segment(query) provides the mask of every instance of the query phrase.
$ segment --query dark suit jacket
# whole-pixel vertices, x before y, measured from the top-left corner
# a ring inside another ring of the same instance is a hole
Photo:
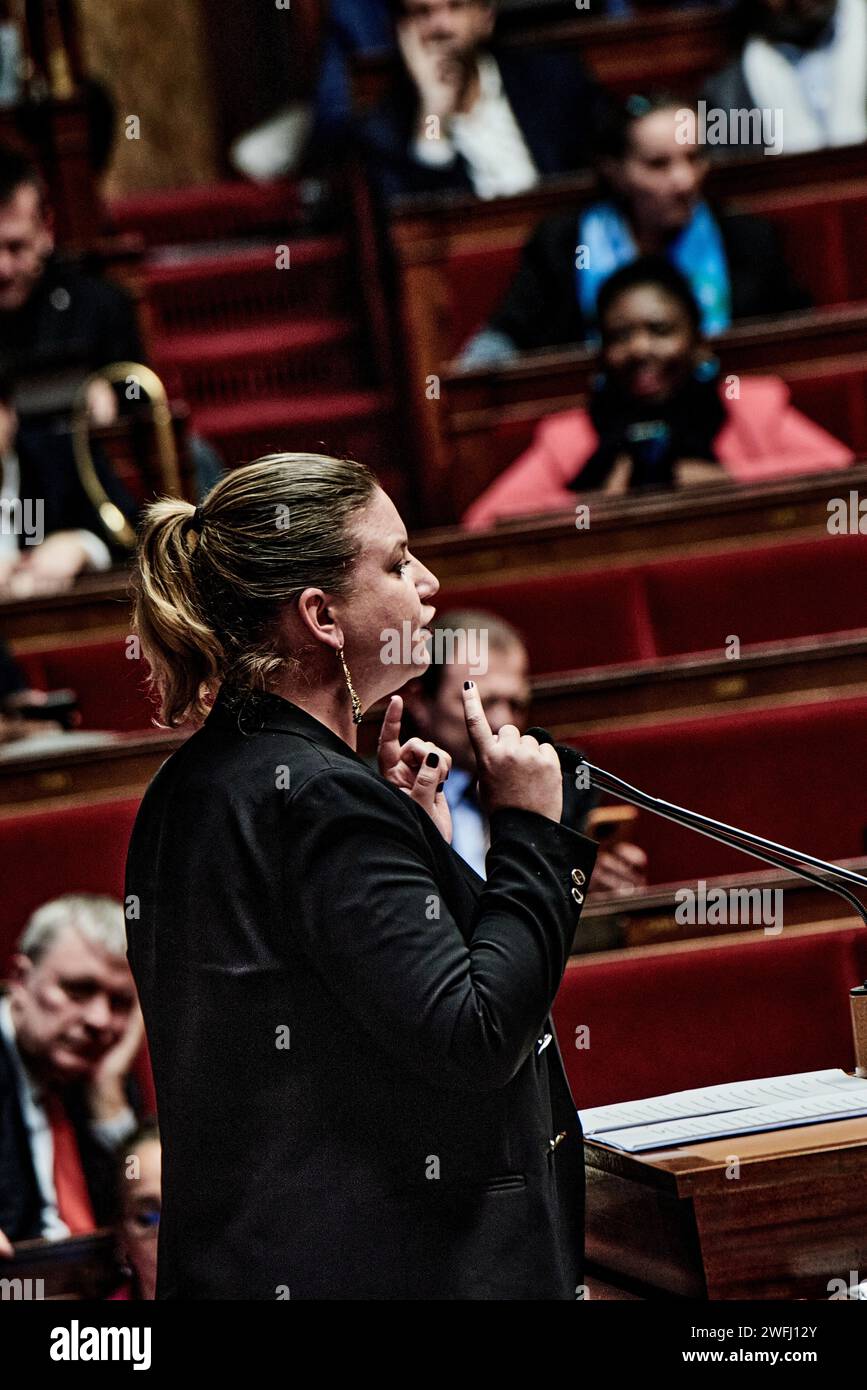
[[[491,50],[500,68],[504,91],[540,174],[550,176],[565,173],[587,165],[602,100],[601,90],[574,55],[548,51],[531,51],[496,47]],[[419,108],[416,90],[403,65],[396,63],[391,90],[385,100],[359,124],[358,137],[372,182],[384,202],[404,194],[474,191],[465,160],[459,155],[450,166],[431,168],[415,160],[410,152]]]
[[[73,390],[87,374],[110,363],[123,360],[142,361],[142,348],[132,299],[120,286],[52,256],[28,301],[20,310],[0,315],[0,372],[13,378],[17,392],[25,398],[17,403],[22,419],[33,412],[26,402],[51,382],[64,381],[70,402]]]
[[[543,219],[524,248],[519,268],[507,294],[490,320],[489,327],[507,334],[522,352],[583,342],[588,332],[577,297],[575,259],[579,215],[575,212]],[[767,221],[743,215],[717,214],[730,274],[733,318],[768,316],[810,306],[809,298],[793,280],[786,265],[775,230]]]
[[[55,532],[70,529],[87,529],[103,539],[117,559],[128,558],[129,552],[116,543],[112,535],[103,525],[79,478],[69,436],[33,426],[23,426],[15,439],[20,472],[19,495],[23,503],[41,503],[44,508],[44,532],[46,537]],[[137,519],[136,505],[99,450],[94,449],[94,463],[97,474],[109,498],[123,513],[134,527]],[[19,549],[27,549],[23,533],[18,536]]]
[[[494,813],[486,885],[447,845],[428,816],[311,716],[274,695],[236,715],[221,692],[204,726],[160,769],[145,795],[131,838],[125,891],[138,896],[141,916],[128,924],[129,957],[144,1012],[155,1078],[163,1148],[163,1213],[160,1232],[158,1298],[573,1299],[581,1278],[583,1249],[583,1161],[581,1131],[560,1058],[549,1013],[566,964],[580,911],[572,880],[589,880],[596,843],[537,814],[511,809]]]
[[[41,1236],[41,1201],[30,1149],[29,1138],[19,1100],[13,1063],[4,1037],[0,1033],[0,1229],[14,1242]],[[90,1129],[85,1097],[81,1086],[72,1086],[64,1093],[64,1100],[77,1137],[82,1163],[98,1226],[111,1225],[118,1216],[116,1156],[97,1141]]]

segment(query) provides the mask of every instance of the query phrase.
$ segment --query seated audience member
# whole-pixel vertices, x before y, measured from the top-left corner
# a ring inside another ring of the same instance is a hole
[[[121,1147],[118,1174],[120,1194],[120,1217],[118,1229],[118,1245],[126,1276],[125,1282],[110,1296],[110,1300],[138,1300],[151,1301],[155,1299],[158,1233],[161,1210],[161,1147],[158,1127],[155,1120],[146,1120],[136,1130],[128,1141]]]
[[[740,0],[732,15],[738,58],[706,81],[703,97],[707,104],[708,134],[715,142],[711,152],[735,157],[754,146],[786,155],[832,146],[858,144],[867,140],[867,0]]]
[[[366,155],[370,177],[385,202],[402,194],[448,191],[473,192],[485,199],[518,194],[534,186],[541,176],[559,174],[584,165],[587,159],[601,91],[576,58],[569,54],[492,44],[496,5],[485,0],[393,0],[401,59],[390,91],[381,106],[362,121],[358,133]]]
[[[697,144],[694,110],[669,93],[659,92],[646,96],[631,96],[623,106],[612,106],[598,133],[596,166],[604,194],[582,211],[556,215],[542,221],[524,248],[517,274],[490,322],[462,350],[460,365],[478,366],[511,360],[521,352],[578,343],[595,335],[599,286],[612,272],[643,254],[666,256],[689,279],[701,308],[703,330],[709,334],[720,333],[741,317],[768,316],[809,306],[809,298],[791,279],[773,227],[764,220],[744,215],[729,215],[711,207],[702,194],[709,167],[706,148]]]
[[[741,483],[843,467],[855,461],[851,450],[790,405],[786,383],[773,376],[721,376],[718,362],[709,356],[701,334],[699,308],[686,279],[667,260],[643,257],[620,270],[603,285],[599,297],[602,372],[585,407],[559,412],[539,424],[532,445],[467,509],[462,524],[477,529],[505,516],[575,507],[576,493],[594,490],[620,494],[628,489],[678,487],[724,480]]]
[[[531,695],[528,653],[518,630],[492,613],[468,610],[440,614],[433,629],[433,659],[421,677],[405,689],[405,706],[419,735],[445,749],[452,756],[452,765],[443,790],[452,816],[452,846],[479,875],[485,878],[485,860],[489,842],[487,821],[477,799],[475,758],[463,715],[463,681],[474,680],[493,733],[510,723],[523,733],[527,729]],[[610,850],[599,849],[590,894],[629,893],[645,884],[646,855],[638,846],[622,843]],[[597,798],[595,792],[571,790],[571,805],[564,803],[574,829],[581,829]]]
[[[87,570],[104,570],[127,556],[102,524],[96,507],[88,496],[78,474],[69,436],[34,427],[20,427],[9,384],[0,380],[0,497],[3,509],[0,530],[0,597],[22,597],[57,592],[67,587],[77,575]],[[94,462],[99,479],[108,496],[131,524],[135,524],[136,506],[107,463],[95,451]]]
[[[119,361],[145,362],[132,299],[119,285],[62,261],[55,253],[52,210],[41,174],[30,160],[15,149],[0,147],[0,374],[15,377],[17,409],[24,423],[68,420],[76,392],[90,373]],[[209,444],[195,435],[188,440],[199,492],[209,489],[221,474],[221,462]],[[109,383],[98,379],[87,388],[92,422],[97,425],[113,424],[118,415],[118,399]]]
[[[127,959],[123,906],[107,897],[68,894],[42,906],[30,917],[11,965],[8,989],[0,998],[0,1251],[10,1255],[11,1243],[35,1238],[58,1239],[113,1223],[117,1217],[116,1152],[137,1127],[128,1096],[128,1075],[143,1038],[143,1024]]]

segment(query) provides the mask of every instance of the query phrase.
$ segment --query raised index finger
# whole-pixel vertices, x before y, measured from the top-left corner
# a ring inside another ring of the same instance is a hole
[[[378,741],[378,749],[381,753],[389,746],[396,743],[399,747],[403,707],[403,699],[399,696],[393,695],[390,699],[385,712]]]
[[[462,692],[466,725],[470,740],[477,755],[483,754],[492,743],[494,736],[486,717],[476,683],[467,680],[464,684]]]

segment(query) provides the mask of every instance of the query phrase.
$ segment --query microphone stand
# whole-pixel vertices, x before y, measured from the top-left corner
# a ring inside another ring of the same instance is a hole
[[[608,792],[629,803],[730,846],[767,863],[790,871],[815,884],[838,894],[852,906],[865,925],[867,925],[867,907],[848,889],[840,885],[845,882],[867,889],[867,876],[777,843],[650,795],[608,772],[593,765],[573,749],[569,749],[577,767],[586,767],[591,785],[601,791]],[[830,882],[828,876],[839,882]]]

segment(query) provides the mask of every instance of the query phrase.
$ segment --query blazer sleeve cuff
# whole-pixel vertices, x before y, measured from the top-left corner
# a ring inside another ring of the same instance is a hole
[[[494,811],[490,818],[491,848],[505,849],[509,840],[514,841],[516,854],[520,854],[522,846],[529,846],[545,860],[565,894],[574,905],[576,912],[580,911],[590,881],[598,850],[598,843],[582,833],[538,813],[518,808],[506,807]]]

